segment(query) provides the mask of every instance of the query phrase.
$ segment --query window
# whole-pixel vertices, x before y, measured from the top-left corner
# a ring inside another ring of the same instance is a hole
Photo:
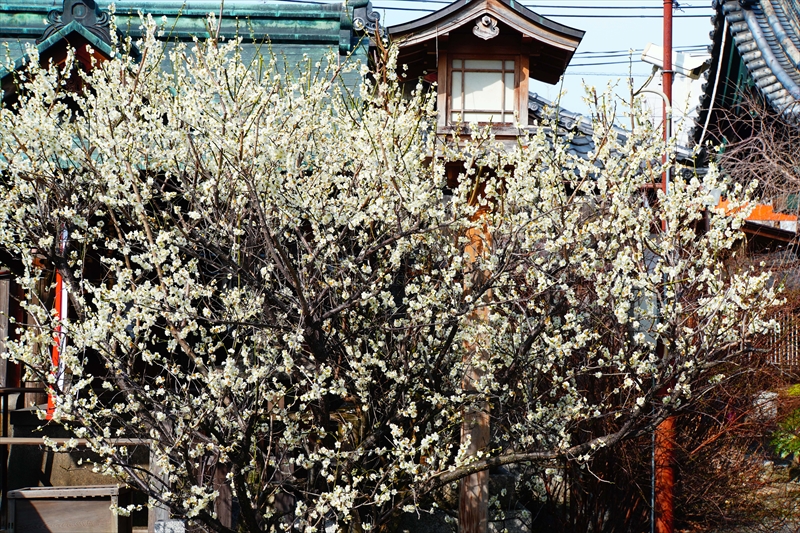
[[[501,124],[514,122],[515,100],[515,76],[516,68],[515,61],[502,59],[452,59],[451,72],[450,109],[450,122],[461,121],[467,123],[471,122]]]

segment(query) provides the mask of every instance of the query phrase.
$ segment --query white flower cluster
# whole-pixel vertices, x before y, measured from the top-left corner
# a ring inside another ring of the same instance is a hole
[[[698,231],[709,191],[726,187],[714,168],[702,178],[677,172],[668,196],[647,193],[660,178],[663,141],[643,123],[624,138],[608,125],[606,110],[598,110],[594,152],[587,161],[573,155],[555,127],[540,127],[511,151],[495,144],[488,129],[450,144],[433,134],[435,97],[420,84],[406,98],[392,77],[368,77],[355,96],[340,83],[337,62],[304,71],[282,69],[274,57],[259,70],[242,60],[238,41],[164,45],[157,40],[155,24],[147,19],[147,37],[137,44],[140,61],[123,52],[86,73],[69,58],[64,68],[31,66],[18,76],[18,103],[0,110],[0,245],[15,257],[29,322],[8,346],[8,356],[52,382],[49,354],[57,318],[45,305],[56,267],[68,285],[72,308],[64,360],[70,390],[60,390],[56,419],[90,440],[102,459],[97,468],[120,477],[181,515],[221,531],[213,507],[220,470],[239,501],[241,526],[248,531],[310,530],[358,522],[365,531],[385,523],[396,509],[426,503],[426,494],[495,459],[501,463],[588,455],[685,402],[711,384],[719,366],[743,353],[748,337],[768,327],[763,317],[777,297],[766,274],[727,271],[723,261],[735,251],[741,216],[710,215],[707,231]],[[460,436],[465,412],[491,410],[490,446],[471,456]],[[151,438],[158,472],[138,470],[115,437]],[[68,75],[83,77],[85,91],[68,94],[63,86]],[[610,433],[594,434],[583,425],[603,418]],[[726,190],[731,205],[748,201],[740,190]],[[65,253],[57,246],[64,227],[70,234]],[[51,270],[34,267],[36,257],[45,259]]]

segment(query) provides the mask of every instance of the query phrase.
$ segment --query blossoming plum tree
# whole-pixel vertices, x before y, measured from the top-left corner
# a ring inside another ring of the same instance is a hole
[[[0,238],[3,259],[24,289],[23,307],[32,319],[8,345],[7,356],[52,386],[57,401],[54,419],[87,440],[101,458],[95,467],[124,480],[159,504],[211,531],[231,531],[215,514],[214,501],[225,483],[238,500],[240,531],[320,531],[325,525],[370,530],[384,526],[399,510],[427,506],[429,494],[472,473],[500,465],[560,458],[587,460],[595,450],[647,430],[722,379],[713,368],[745,352],[749,336],[769,325],[761,318],[776,298],[765,274],[727,271],[722,261],[735,248],[741,216],[710,216],[707,232],[696,231],[711,190],[726,187],[714,169],[702,177],[678,173],[668,195],[648,202],[647,187],[660,176],[661,137],[642,121],[626,136],[617,135],[604,108],[596,115],[595,150],[587,161],[569,152],[567,139],[545,125],[522,137],[513,151],[494,144],[487,130],[449,144],[433,134],[434,98],[419,86],[405,99],[395,76],[367,77],[356,97],[342,85],[336,63],[284,72],[274,60],[259,70],[243,62],[236,43],[198,42],[164,47],[151,21],[138,62],[123,52],[82,75],[89,90],[67,94],[63,83],[72,66],[40,68],[35,54],[27,70],[18,72],[19,101],[0,110]],[[49,353],[58,319],[46,303],[56,269],[69,287],[70,318],[61,322],[69,341],[62,352],[64,380],[53,374]],[[491,413],[490,444],[472,455],[461,435],[461,422],[475,409]],[[115,437],[148,438],[158,469],[141,468]],[[591,434],[587,421],[610,420],[608,433]],[[460,164],[458,183],[446,183],[445,164]],[[747,200],[740,189],[725,190],[734,205]]]

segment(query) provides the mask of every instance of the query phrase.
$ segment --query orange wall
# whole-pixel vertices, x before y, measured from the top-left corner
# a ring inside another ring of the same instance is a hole
[[[746,220],[757,221],[797,221],[798,217],[795,215],[791,215],[775,212],[772,206],[763,204],[757,204],[749,215]],[[720,200],[720,201],[717,207],[727,210],[728,200]]]

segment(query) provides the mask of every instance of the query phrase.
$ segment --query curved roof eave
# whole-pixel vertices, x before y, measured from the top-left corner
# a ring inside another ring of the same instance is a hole
[[[419,19],[387,28],[389,35],[401,41],[406,46],[429,40],[437,35],[441,35],[472,22],[477,15],[489,13],[519,32],[561,49],[574,51],[584,36],[585,32],[555,22],[539,15],[513,0],[484,0],[476,2],[468,0],[459,0],[442,9]]]
[[[800,31],[800,11],[791,0],[717,0],[712,36],[712,66],[706,74],[708,81],[702,103],[701,122],[706,123],[708,109],[716,106],[716,92],[726,84],[737,81],[725,79],[721,62],[726,60],[732,48],[738,53],[744,66],[754,85],[772,107],[792,120],[797,120],[800,113],[796,106],[800,99]],[[698,131],[705,131],[705,125]]]

